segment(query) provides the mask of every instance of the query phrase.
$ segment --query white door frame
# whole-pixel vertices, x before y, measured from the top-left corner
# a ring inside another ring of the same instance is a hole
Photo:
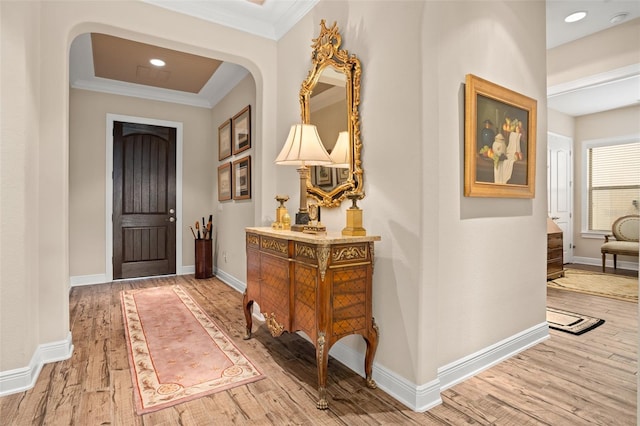
[[[171,127],[176,129],[176,239],[176,274],[179,275],[183,274],[182,256],[182,214],[183,210],[182,201],[183,126],[183,123],[170,121],[107,113],[106,121],[106,194],[105,198],[106,206],[105,222],[106,236],[105,262],[107,282],[113,281],[113,267],[112,263],[113,251],[113,225],[112,221],[113,209],[113,126],[115,121],[167,127]]]
[[[557,193],[558,188],[553,188],[554,181],[552,177],[557,175],[558,171],[556,166],[556,170],[551,168],[557,163],[552,161],[550,153],[554,147],[557,149],[563,146],[569,146],[569,157],[567,163],[567,173],[569,174],[567,192],[568,214],[569,218],[566,218],[567,228],[563,236],[564,254],[564,263],[569,263],[573,262],[574,230],[574,211],[573,196],[574,186],[573,149],[573,140],[569,137],[558,134],[552,132],[548,132],[547,163],[547,172],[548,176],[547,185],[547,192],[548,214],[554,214],[550,211],[551,207],[551,195],[555,190]]]

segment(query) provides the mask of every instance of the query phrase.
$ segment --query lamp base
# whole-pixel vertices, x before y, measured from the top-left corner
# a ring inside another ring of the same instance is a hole
[[[296,215],[295,220],[295,224],[291,224],[291,230],[294,231],[302,232],[304,228],[309,222],[309,216],[308,212],[297,212]]]
[[[349,208],[346,212],[346,227],[342,231],[342,236],[366,236],[366,230],[362,226],[362,210],[358,208]]]

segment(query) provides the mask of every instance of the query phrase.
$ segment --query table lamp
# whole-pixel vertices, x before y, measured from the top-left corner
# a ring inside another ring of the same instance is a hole
[[[295,231],[302,231],[304,227],[309,221],[309,216],[307,206],[307,181],[309,177],[309,170],[308,166],[325,165],[327,166],[332,164],[332,160],[323,145],[318,133],[315,125],[307,124],[295,124],[291,128],[285,143],[280,153],[274,162],[279,165],[292,165],[299,166],[297,170],[300,176],[300,206],[295,218],[295,224],[291,225],[291,229]]]
[[[340,131],[336,143],[330,155],[333,164],[329,165],[329,167],[338,168],[350,168],[350,152],[349,136],[347,131]]]

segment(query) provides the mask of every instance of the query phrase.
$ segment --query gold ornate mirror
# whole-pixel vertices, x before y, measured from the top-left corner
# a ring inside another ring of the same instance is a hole
[[[322,142],[336,164],[331,167],[317,166],[311,167],[310,176],[307,182],[307,194],[318,201],[319,205],[326,207],[337,207],[349,192],[363,195],[363,173],[361,161],[360,119],[359,114],[361,65],[355,55],[349,55],[348,51],[340,49],[341,37],[335,22],[331,28],[327,28],[323,19],[320,24],[321,30],[318,38],[313,39],[312,66],[307,78],[302,84],[300,92],[301,113],[303,123],[316,125]]]

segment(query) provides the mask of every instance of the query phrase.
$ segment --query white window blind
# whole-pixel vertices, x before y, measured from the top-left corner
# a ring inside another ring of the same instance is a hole
[[[589,230],[596,231],[610,231],[613,221],[621,216],[629,214],[637,214],[640,195],[640,142],[617,144],[588,148],[588,180],[589,214]]]

